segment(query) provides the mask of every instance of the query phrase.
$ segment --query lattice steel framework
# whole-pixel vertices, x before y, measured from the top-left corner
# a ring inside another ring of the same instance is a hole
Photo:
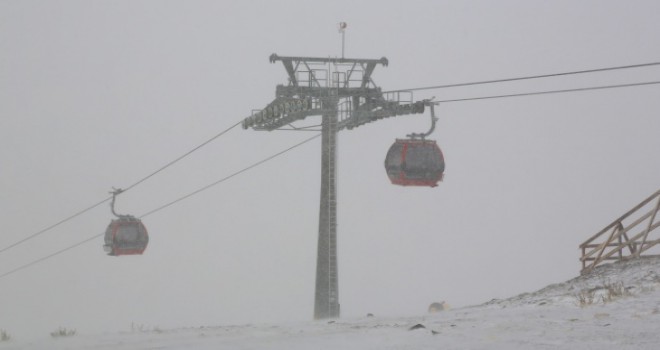
[[[411,92],[382,93],[380,88],[373,82],[372,75],[376,65],[388,66],[387,58],[374,59],[324,58],[312,57],[285,57],[271,54],[270,63],[282,62],[288,76],[288,84],[276,86],[276,98],[263,109],[255,111],[242,121],[243,129],[266,130],[311,130],[308,126],[294,125],[311,116],[321,116],[322,150],[321,196],[320,204],[314,318],[319,319],[340,317],[340,309],[338,289],[337,236],[337,189],[336,185],[337,141],[337,133],[343,129],[351,129],[381,119],[401,115],[424,112],[427,101],[413,101]]]

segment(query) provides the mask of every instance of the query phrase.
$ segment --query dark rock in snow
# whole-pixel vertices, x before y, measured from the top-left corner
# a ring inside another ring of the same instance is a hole
[[[423,329],[427,328],[423,325],[421,324],[417,324],[409,328],[409,332],[410,331],[418,329]]]

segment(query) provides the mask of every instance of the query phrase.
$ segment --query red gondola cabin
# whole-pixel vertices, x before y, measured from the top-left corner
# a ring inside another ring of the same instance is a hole
[[[105,232],[105,242],[104,249],[110,256],[131,255],[138,255],[143,253],[147,246],[149,239],[147,231],[141,220],[129,215],[122,215],[117,218],[112,220]]]
[[[385,160],[385,166],[387,174],[392,184],[404,186],[424,186],[435,187],[439,181],[443,180],[445,166],[443,154],[434,140],[397,139],[394,144],[390,147]]]

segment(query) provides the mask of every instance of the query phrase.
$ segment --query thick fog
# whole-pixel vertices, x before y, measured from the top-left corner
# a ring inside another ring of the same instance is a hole
[[[273,101],[276,85],[286,83],[286,69],[268,61],[269,55],[341,57],[339,22],[346,22],[345,55],[351,58],[388,58],[389,67],[378,66],[372,77],[383,91],[627,65],[659,61],[660,3],[655,1],[249,1],[1,1],[0,7],[0,250],[105,199],[113,186],[124,189]],[[660,85],[647,86],[559,94],[446,103],[436,106],[439,121],[434,135],[446,158],[445,180],[436,188],[409,188],[390,185],[382,164],[394,139],[430,128],[429,113],[391,118],[338,134],[338,244],[341,317],[423,314],[431,302],[444,300],[453,306],[464,306],[529,291],[576,276],[580,270],[578,245],[660,187]],[[312,319],[320,186],[320,138],[144,218],[151,240],[143,256],[110,257],[104,253],[102,236],[0,279],[0,327],[18,336],[44,336],[61,325],[81,332],[130,330],[131,324],[165,328],[170,327],[272,322]],[[315,135],[311,132],[234,130],[117,197],[117,212],[140,216]],[[449,89],[415,91],[414,98],[440,100],[654,81],[660,80],[660,67],[641,68]],[[0,276],[103,232],[113,217],[107,202],[0,254]]]

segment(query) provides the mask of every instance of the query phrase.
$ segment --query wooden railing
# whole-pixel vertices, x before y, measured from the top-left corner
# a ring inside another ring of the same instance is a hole
[[[660,243],[660,238],[650,240],[650,233],[660,226],[660,221],[655,222],[660,208],[660,189],[652,195],[583,243],[579,246],[582,252],[580,260],[582,264],[582,273],[587,272],[605,261],[620,260],[636,257],[640,257],[643,252]]]

